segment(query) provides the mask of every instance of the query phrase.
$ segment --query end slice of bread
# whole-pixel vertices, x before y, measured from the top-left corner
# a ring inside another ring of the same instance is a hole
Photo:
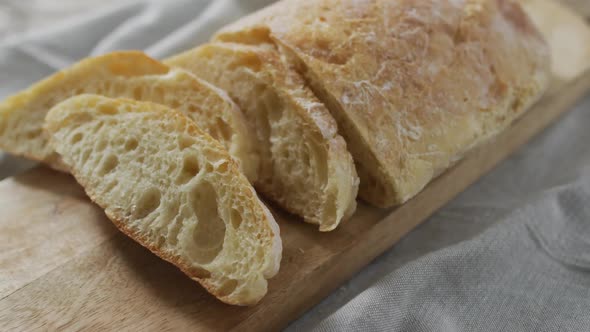
[[[250,305],[259,301],[267,292],[267,280],[278,272],[282,249],[278,226],[232,158],[222,146],[181,113],[158,104],[90,95],[79,95],[56,105],[47,115],[46,128],[51,137],[51,146],[58,152],[77,180],[85,189],[90,198],[105,210],[106,214],[120,230],[162,258],[174,264],[225,303],[240,305]]]
[[[321,232],[335,229],[341,221],[351,216],[355,209],[359,181],[352,158],[347,149],[345,141],[337,132],[337,124],[325,107],[305,85],[301,77],[288,66],[273,48],[227,43],[209,43],[166,60],[167,64],[185,69],[227,91],[242,110],[246,118],[255,129],[258,142],[260,165],[259,180],[254,184],[258,190],[290,212],[303,217],[306,222],[318,224]]]
[[[58,169],[64,169],[56,155],[47,143],[47,138],[42,129],[43,121],[50,108],[69,97],[85,93],[97,94],[115,98],[126,98],[162,104],[180,111],[192,119],[205,131],[220,142],[240,163],[241,169],[252,182],[256,179],[258,167],[258,157],[255,151],[255,140],[240,110],[223,91],[181,69],[172,69],[139,51],[125,51],[112,53],[84,60],[35,84],[28,89],[0,103],[0,149],[10,153],[43,162]]]

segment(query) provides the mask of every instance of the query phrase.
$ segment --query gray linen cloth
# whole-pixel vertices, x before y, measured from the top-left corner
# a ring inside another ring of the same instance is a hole
[[[288,330],[299,331],[590,331],[590,98],[426,221],[321,303],[290,325]],[[117,49],[143,49],[153,56],[161,58],[205,41],[220,26],[273,1],[205,0],[172,0],[168,1],[120,1],[90,13],[30,33],[5,37],[0,43],[0,98],[5,96],[85,56]],[[15,173],[33,164],[0,154],[0,178]]]

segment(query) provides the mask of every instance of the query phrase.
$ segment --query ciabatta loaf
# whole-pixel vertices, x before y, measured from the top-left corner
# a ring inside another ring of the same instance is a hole
[[[47,116],[46,128],[51,138],[51,145],[62,157],[65,163],[93,201],[106,210],[107,215],[120,230],[162,258],[171,262],[221,300],[230,304],[247,305],[256,303],[267,291],[267,279],[275,275],[279,267],[282,250],[278,227],[269,211],[258,198],[253,188],[239,170],[237,164],[220,144],[197,127],[189,118],[174,110],[160,105],[123,99],[113,99],[92,95],[79,95],[56,105]]]
[[[113,53],[84,60],[63,71],[57,73],[10,98],[0,104],[0,150],[47,163],[57,168],[61,168],[58,159],[47,143],[47,138],[42,131],[43,120],[51,107],[67,98],[84,93],[90,93],[113,97],[123,97],[162,104],[178,110],[187,115],[204,130],[224,145],[230,153],[240,161],[241,168],[250,180],[255,180],[258,166],[258,158],[255,152],[254,139],[239,109],[224,92],[180,69],[172,69],[140,52],[134,51]]]
[[[275,45],[306,79],[309,85],[334,116],[355,160],[361,181],[360,196],[375,205],[385,207],[403,203],[415,195],[432,179],[459,159],[469,150],[503,130],[522,114],[544,92],[549,80],[549,52],[546,44],[534,25],[514,0],[283,0],[224,29],[215,36],[215,41],[263,45]]]
[[[304,218],[306,222],[318,224],[321,231],[331,231],[344,219],[348,218],[355,211],[358,180],[352,158],[347,150],[345,141],[337,132],[337,125],[325,107],[305,85],[301,77],[290,68],[273,48],[224,43],[212,43],[189,51],[167,60],[166,64],[183,68],[227,91],[242,110],[252,126],[256,129],[260,158],[259,180],[255,183],[257,189],[289,211]]]

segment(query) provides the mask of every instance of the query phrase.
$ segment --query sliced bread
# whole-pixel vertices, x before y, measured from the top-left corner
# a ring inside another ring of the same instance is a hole
[[[234,161],[222,146],[181,113],[161,105],[124,99],[112,99],[95,95],[81,95],[69,99],[52,108],[47,116],[46,127],[51,139],[51,145],[62,157],[63,161],[93,201],[103,208],[107,215],[120,230],[162,258],[174,264],[221,300],[230,304],[249,305],[258,302],[267,291],[267,279],[275,275],[279,267],[282,249],[278,226]]]
[[[183,68],[225,90],[240,107],[256,133],[260,158],[259,178],[255,185],[258,190],[290,212],[303,217],[306,222],[318,224],[320,231],[331,231],[344,219],[348,218],[355,210],[358,180],[352,158],[347,150],[345,141],[338,135],[336,123],[324,106],[305,85],[300,76],[287,66],[274,48],[258,47],[227,43],[212,43],[186,52],[164,61],[169,65]]]
[[[250,180],[255,180],[258,166],[258,157],[255,152],[254,139],[239,109],[223,91],[180,69],[172,69],[139,51],[124,51],[86,59],[37,83],[30,88],[0,103],[0,149],[13,154],[23,156],[49,164],[55,168],[62,169],[59,160],[47,143],[47,138],[41,129],[46,114],[52,106],[70,97],[85,93],[90,93],[113,97],[122,97],[162,104],[178,110],[187,115],[204,130],[224,145],[231,155],[240,161],[241,168]]]
[[[425,0],[421,1],[363,0],[282,0],[223,29],[212,40],[257,45],[274,44],[305,79],[318,98],[328,107],[335,118],[353,156],[361,179],[359,196],[374,205],[388,207],[403,203],[418,193],[435,177],[448,168],[473,148],[507,127],[541,96],[549,81],[549,50],[540,33],[515,0]]]

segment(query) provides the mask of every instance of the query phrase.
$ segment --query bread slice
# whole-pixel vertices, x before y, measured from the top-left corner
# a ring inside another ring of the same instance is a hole
[[[174,264],[225,303],[250,306],[260,300],[267,291],[267,279],[275,275],[279,267],[282,249],[278,226],[234,161],[222,146],[181,113],[161,105],[124,99],[112,99],[95,95],[80,95],[69,99],[52,108],[47,117],[46,128],[51,137],[51,145],[62,157],[65,163],[93,201],[106,210],[106,214],[120,230],[162,258]]]
[[[0,105],[0,149],[13,154],[26,157],[49,164],[56,168],[60,168],[59,160],[47,143],[47,138],[42,131],[43,121],[48,110],[56,104],[70,97],[84,93],[91,93],[113,97],[123,97],[162,104],[180,111],[198,123],[200,127],[224,145],[233,157],[239,160],[241,168],[250,180],[255,180],[258,166],[258,158],[255,152],[254,139],[239,109],[224,92],[180,69],[172,69],[138,51],[125,51],[86,59],[37,83],[27,90],[9,98]]]
[[[259,178],[255,185],[258,190],[290,212],[303,217],[306,222],[318,224],[320,231],[331,231],[343,220],[351,216],[355,209],[358,186],[358,179],[352,158],[347,150],[345,141],[338,135],[336,123],[324,106],[305,85],[301,78],[285,64],[274,48],[256,47],[236,44],[212,43],[195,49],[166,60],[167,64],[183,68],[227,91],[242,110],[246,118],[256,130],[260,157],[260,167]]]
[[[507,127],[541,96],[549,81],[549,51],[542,37],[515,0],[435,0],[413,1],[369,0],[283,0],[224,29],[214,37],[215,41],[261,45],[274,44],[304,78],[314,92],[334,116],[355,160],[361,180],[359,195],[374,205],[388,207],[403,203],[421,191],[426,184],[458,160],[468,151]]]

